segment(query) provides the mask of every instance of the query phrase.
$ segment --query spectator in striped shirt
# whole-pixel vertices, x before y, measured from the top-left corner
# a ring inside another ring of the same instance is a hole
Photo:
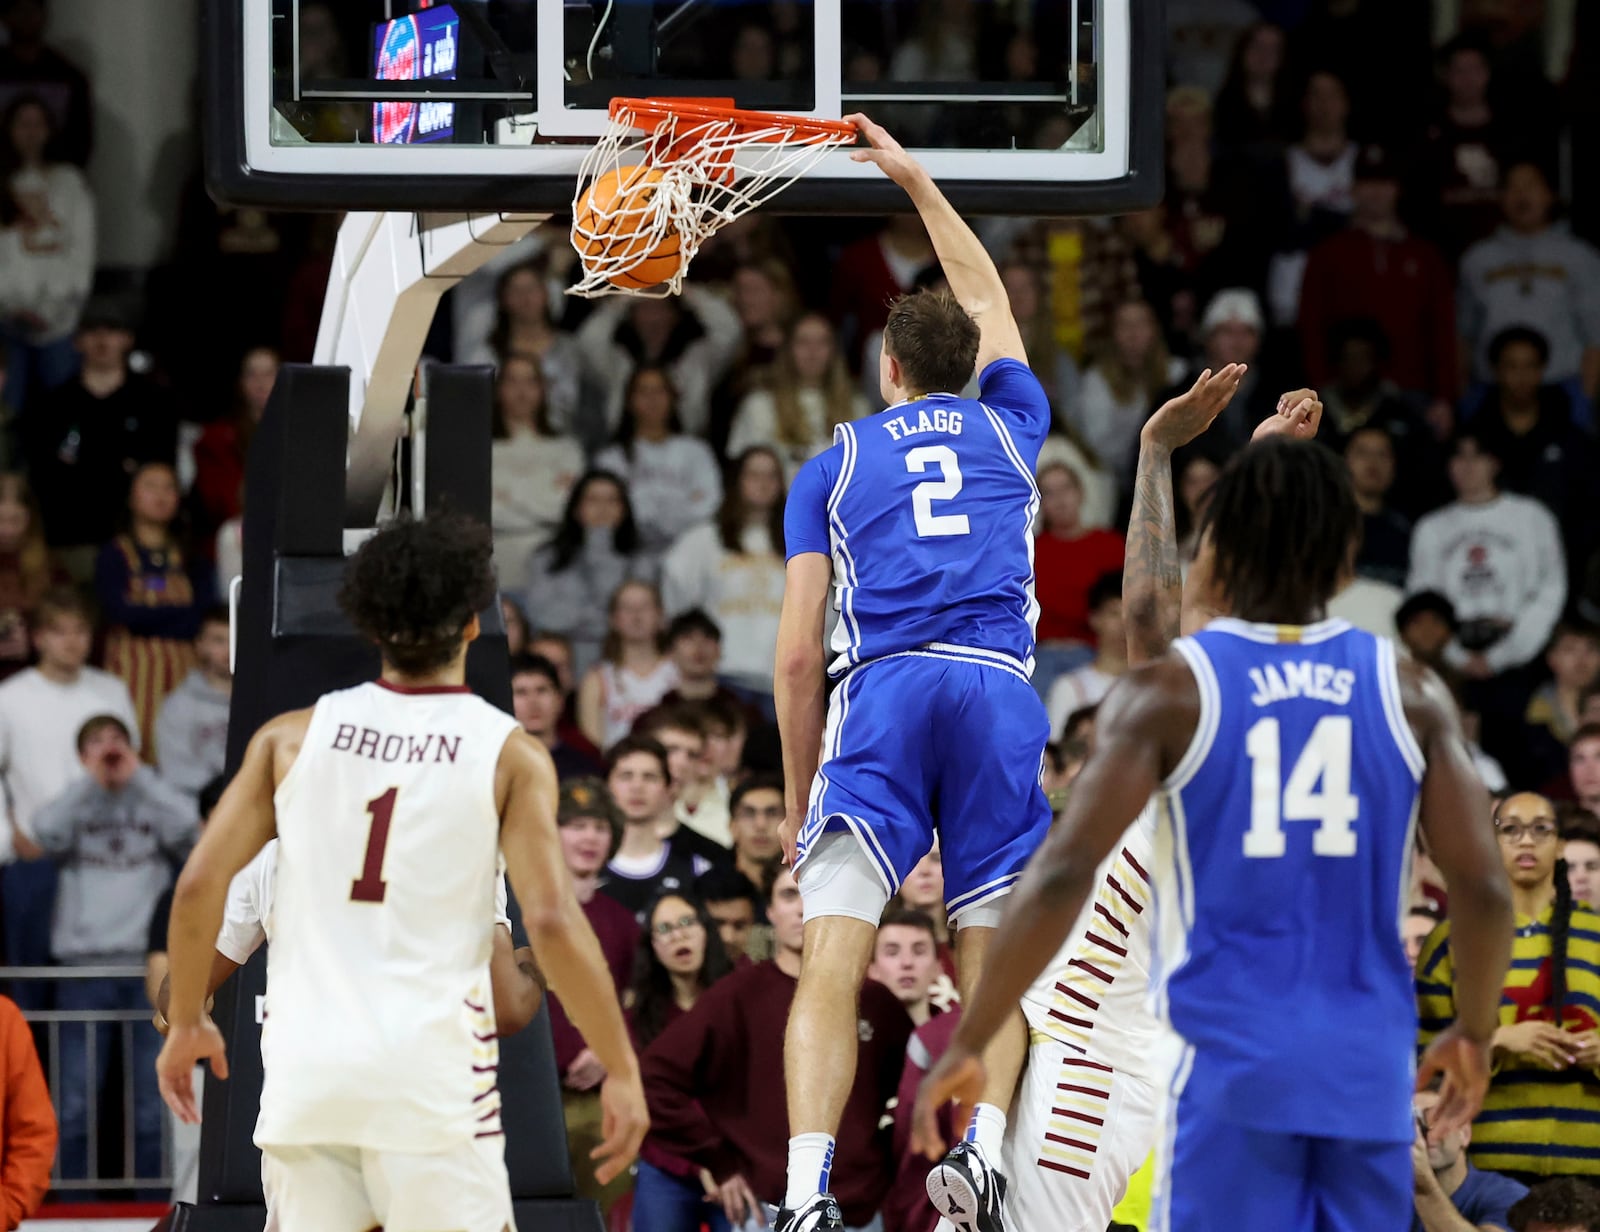
[[[1502,800],[1493,820],[1513,892],[1516,920],[1513,954],[1493,1043],[1496,1067],[1482,1112],[1475,1123],[1468,1157],[1477,1168],[1506,1174],[1530,1186],[1552,1177],[1571,1176],[1600,1182],[1600,1125],[1592,1112],[1600,1101],[1600,915],[1573,900],[1567,880],[1554,807],[1546,797],[1525,791]],[[1416,964],[1421,1046],[1425,1046],[1454,1019],[1454,978],[1448,921],[1430,935]]]

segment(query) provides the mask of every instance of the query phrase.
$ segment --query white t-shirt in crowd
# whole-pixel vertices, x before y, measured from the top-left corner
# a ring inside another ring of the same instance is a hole
[[[1098,704],[1110,690],[1117,678],[1100,671],[1091,663],[1057,679],[1051,687],[1046,703],[1053,738],[1059,738],[1067,718],[1080,709]]]
[[[1559,527],[1550,511],[1536,499],[1503,493],[1492,500],[1477,504],[1455,502],[1420,519],[1413,532],[1407,593],[1436,590],[1449,598],[1460,622],[1494,618],[1510,622],[1510,631],[1483,652],[1489,666],[1496,672],[1528,663],[1543,650],[1566,602],[1567,574]],[[1457,668],[1466,662],[1469,652],[1453,641],[1445,652],[1446,661]]]
[[[53,682],[35,667],[26,669],[0,685],[0,768],[15,823],[30,838],[32,816],[84,773],[76,748],[77,732],[88,719],[107,713],[124,721],[136,746],[139,740],[139,726],[128,690],[120,679],[99,669],[84,667],[75,681],[68,684]],[[13,858],[10,827],[0,826],[0,861]]]

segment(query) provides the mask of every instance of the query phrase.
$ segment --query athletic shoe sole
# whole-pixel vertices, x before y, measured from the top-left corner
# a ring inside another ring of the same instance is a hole
[[[926,1192],[935,1209],[961,1232],[1004,1232],[999,1220],[988,1219],[983,1209],[983,1200],[977,1192],[970,1176],[965,1169],[942,1162],[931,1169],[926,1182]]]

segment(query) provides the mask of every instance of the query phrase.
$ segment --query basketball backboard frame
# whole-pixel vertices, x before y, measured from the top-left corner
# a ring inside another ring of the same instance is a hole
[[[205,159],[208,188],[217,200],[234,205],[303,210],[435,210],[526,213],[567,211],[581,158],[605,121],[604,108],[563,105],[562,81],[553,71],[540,71],[524,91],[477,92],[477,97],[528,106],[541,138],[536,144],[393,148],[306,142],[276,120],[271,72],[273,0],[204,0],[202,61],[206,94]],[[1163,189],[1164,5],[1160,0],[1097,0],[1104,18],[1095,24],[1102,132],[1099,148],[1090,150],[914,150],[958,209],[969,214],[1061,216],[1131,212],[1159,201]],[[875,214],[909,211],[905,195],[872,167],[837,151],[766,207],[778,213]],[[837,73],[818,70],[810,110],[785,109],[835,118],[842,112],[894,105],[895,90],[847,92]],[[838,7],[825,1],[816,5],[817,65],[838,65]],[[383,98],[463,97],[455,82],[421,82],[385,89]],[[538,8],[541,33],[551,38],[562,7],[544,2]],[[395,165],[395,172],[352,171],[355,158]],[[320,94],[304,91],[295,72],[294,96]]]

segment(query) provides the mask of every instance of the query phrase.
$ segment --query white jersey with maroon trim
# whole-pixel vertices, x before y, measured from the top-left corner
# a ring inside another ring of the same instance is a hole
[[[500,1132],[496,1037],[489,974],[494,919],[484,908],[494,898],[500,822],[494,790],[499,755],[517,722],[464,688],[406,691],[373,682],[325,695],[315,706],[299,754],[274,796],[279,840],[269,930],[268,1009],[261,1039],[265,1076],[255,1140],[258,1145],[344,1145],[372,1150],[429,1153]]]
[[[1146,1006],[1150,976],[1153,893],[1148,874],[1154,860],[1155,813],[1148,806],[1097,870],[1095,895],[1086,903],[1062,950],[1024,997],[1023,1008],[1032,1032],[1077,1050],[1094,1061],[1150,1082],[1156,1074],[1151,1058],[1168,1033]]]

